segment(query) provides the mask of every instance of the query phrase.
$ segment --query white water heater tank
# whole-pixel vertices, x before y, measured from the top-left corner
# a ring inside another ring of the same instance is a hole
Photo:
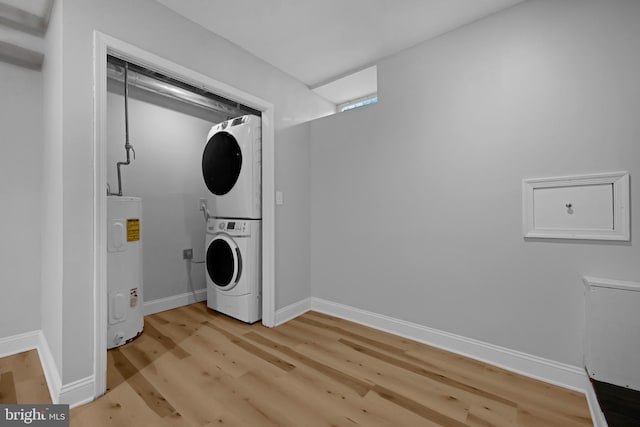
[[[107,267],[108,313],[107,348],[110,349],[125,344],[140,335],[143,329],[142,292],[143,277],[142,272],[142,235],[141,231],[142,217],[142,208],[141,199],[137,197],[108,196],[107,201]]]

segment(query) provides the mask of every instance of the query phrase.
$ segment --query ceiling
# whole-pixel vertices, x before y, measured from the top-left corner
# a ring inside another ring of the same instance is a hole
[[[155,0],[192,21],[227,39],[302,82],[322,96],[337,104],[375,93],[377,89],[376,63],[381,59],[424,41],[516,4],[524,0]],[[40,69],[44,56],[43,41],[54,0],[0,0],[0,60],[29,68]]]
[[[317,87],[365,68],[390,55],[501,10],[519,3],[524,0],[155,0],[181,15],[223,37],[313,88]]]

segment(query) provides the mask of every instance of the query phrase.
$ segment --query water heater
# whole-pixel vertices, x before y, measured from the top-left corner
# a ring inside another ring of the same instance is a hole
[[[142,333],[143,327],[142,294],[143,277],[142,272],[142,235],[141,231],[142,217],[141,198],[134,197],[108,196],[107,201],[107,267],[108,313],[107,348],[110,349],[127,343]]]

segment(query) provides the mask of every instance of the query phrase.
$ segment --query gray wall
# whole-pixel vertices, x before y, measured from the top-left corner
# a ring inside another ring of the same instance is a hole
[[[60,151],[64,166],[57,160],[57,153],[49,153],[44,161],[52,166],[52,175],[62,175],[61,189],[55,193],[62,195],[61,202],[49,199],[49,207],[62,214],[61,232],[63,236],[61,255],[62,276],[56,284],[62,289],[62,307],[74,307],[62,311],[61,338],[48,333],[47,339],[61,339],[63,353],[61,371],[62,383],[66,384],[93,374],[93,234],[93,128],[93,52],[94,30],[100,31],[275,104],[276,150],[277,161],[288,166],[294,163],[290,154],[279,148],[288,141],[281,131],[298,123],[327,114],[333,110],[333,106],[312,93],[306,86],[220,37],[216,36],[151,0],[126,1],[122,0],[67,0],[55,3],[62,8],[63,31],[59,28],[62,39],[61,65],[63,96],[61,100],[61,116],[55,124],[63,126]],[[286,258],[295,257],[296,253],[280,253],[276,263],[276,276],[280,269],[295,265]],[[281,293],[296,292],[301,283],[280,281],[276,285]],[[56,236],[55,223],[46,223],[45,234]],[[292,236],[276,232],[276,245]],[[49,239],[52,248],[59,249],[56,239]],[[59,141],[56,136],[51,142]]]
[[[0,280],[3,295],[0,299],[0,338],[40,329],[40,282],[41,278],[40,253],[41,249],[40,229],[40,219],[44,213],[41,207],[42,121],[42,73],[0,62],[0,129],[2,141],[0,145],[0,170],[2,174],[0,185],[1,208],[0,213]]]
[[[532,0],[386,59],[378,64],[379,104],[311,122],[311,295],[569,364],[582,366],[583,302],[582,275],[640,280],[640,249],[637,243],[640,207],[637,181],[640,177],[640,83],[640,24],[640,1]],[[623,243],[572,241],[525,241],[522,236],[521,179],[527,178],[613,171],[628,170],[632,178],[632,241]]]
[[[304,123],[280,130],[276,136],[277,145],[276,170],[276,191],[282,191],[284,196],[284,203],[276,206],[276,259],[279,260],[276,275],[276,309],[282,308],[307,298],[311,296],[310,283],[310,200],[309,176],[310,172],[309,145],[309,123]]]
[[[143,298],[145,302],[195,291],[205,287],[204,264],[193,264],[191,269],[182,256],[183,249],[194,248],[194,261],[204,260],[205,233],[205,219],[199,209],[199,198],[212,199],[203,181],[200,166],[203,147],[209,130],[213,124],[223,120],[219,115],[193,108],[182,103],[146,93],[131,87],[129,93],[129,139],[136,152],[136,158],[132,160],[132,164],[121,168],[123,195],[142,197],[143,265]],[[109,79],[107,102],[107,179],[112,192],[118,191],[116,162],[125,161],[124,100],[122,93],[122,84],[115,84]]]

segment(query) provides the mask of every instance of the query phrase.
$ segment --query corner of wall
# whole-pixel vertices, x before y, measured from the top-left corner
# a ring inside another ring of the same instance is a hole
[[[37,350],[47,383],[50,395],[53,403],[59,403],[59,397],[61,386],[61,377],[50,347],[46,337],[43,331],[38,331]]]
[[[198,302],[206,301],[207,297],[207,288],[195,290],[194,292],[189,292],[163,298],[161,298],[143,302],[143,312],[145,316],[173,309]]]
[[[275,326],[279,326],[311,310],[312,298],[307,298],[277,310],[276,313],[276,319]]]
[[[7,337],[0,338],[0,358],[12,355],[37,348],[41,331],[36,330]]]
[[[71,408],[87,403],[95,399],[95,383],[94,376],[92,375],[70,383],[62,384],[61,376],[47,340],[42,331],[36,331],[37,342],[35,347],[37,350],[46,380],[50,395],[53,403],[58,404],[69,404]]]

